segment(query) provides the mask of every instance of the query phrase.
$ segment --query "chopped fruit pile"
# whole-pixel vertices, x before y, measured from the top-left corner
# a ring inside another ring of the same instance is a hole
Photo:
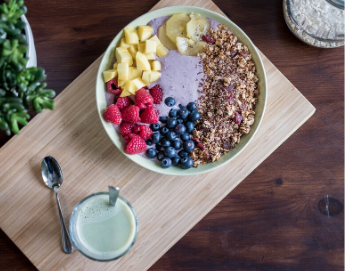
[[[156,35],[152,36],[153,30],[151,26],[144,26],[140,26],[136,29],[131,27],[124,28],[124,33],[125,37],[121,39],[119,46],[115,50],[116,61],[111,69],[103,72],[103,79],[107,84],[108,91],[116,95],[120,95],[122,97],[133,95],[139,90],[158,80],[161,76],[161,63],[156,58],[156,56],[161,57],[165,56],[169,53]],[[120,86],[123,91],[119,91]]]
[[[160,123],[156,122],[151,124],[150,127],[153,132],[151,139],[147,140],[146,143],[149,147],[155,144],[155,147],[149,148],[146,151],[146,156],[151,159],[156,158],[159,160],[163,168],[168,168],[173,165],[178,166],[183,169],[187,169],[192,167],[194,163],[189,154],[195,149],[196,143],[200,147],[201,143],[194,140],[196,139],[191,139],[191,134],[195,127],[194,122],[200,118],[200,115],[194,102],[190,102],[186,107],[179,105],[179,109],[172,108],[169,113],[169,116],[161,116],[159,119]],[[175,106],[175,100],[171,97],[165,98],[165,104],[170,107]]]

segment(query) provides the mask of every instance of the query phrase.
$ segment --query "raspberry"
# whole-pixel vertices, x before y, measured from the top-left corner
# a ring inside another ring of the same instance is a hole
[[[214,44],[215,42],[213,39],[205,35],[203,35],[202,38],[205,42]]]
[[[121,112],[124,108],[128,108],[127,107],[134,104],[134,102],[127,96],[125,97],[119,97],[116,102],[115,105],[117,105]]]
[[[126,136],[129,141],[126,140],[127,143],[125,148],[125,152],[128,154],[135,154],[140,153],[145,151],[147,147],[146,143],[139,135],[133,134],[129,134]]]
[[[130,105],[130,106],[122,110],[121,115],[122,113],[122,118],[124,121],[136,123],[134,122],[140,122],[139,112],[140,110],[138,106],[134,105]]]
[[[116,105],[112,104],[114,105],[110,105],[107,109],[103,114],[103,116],[105,120],[106,121],[117,125],[120,124],[122,120],[121,113],[119,109]]]
[[[150,90],[150,94],[151,94],[153,98],[154,104],[159,104],[161,103],[163,99],[163,95],[162,90],[160,86],[161,85],[157,85],[153,86]]]
[[[243,118],[242,115],[236,112],[235,113],[235,120],[236,124],[240,124]]]
[[[107,82],[107,88],[109,92],[116,95],[120,95],[122,91],[121,88],[118,87],[118,82],[116,78],[113,78],[113,79]]]
[[[143,125],[137,125],[139,126],[135,126],[133,129],[133,133],[138,134],[141,132],[141,126]]]
[[[145,88],[142,88],[137,91],[136,90],[135,96],[135,100],[136,104],[140,109],[144,109],[153,104],[153,99],[151,95],[149,94]]]
[[[157,123],[159,119],[158,113],[156,108],[151,106],[144,110],[141,114],[141,120],[143,123],[154,124],[152,123]]]
[[[135,123],[131,123],[129,122],[123,121],[120,126],[120,134],[124,137],[130,133],[132,133],[133,127],[137,126],[136,125]]]
[[[136,127],[140,127],[140,132],[136,133],[135,131],[134,133],[138,134],[142,139],[146,141],[147,140],[150,138],[153,133],[149,126],[144,125],[140,125]]]

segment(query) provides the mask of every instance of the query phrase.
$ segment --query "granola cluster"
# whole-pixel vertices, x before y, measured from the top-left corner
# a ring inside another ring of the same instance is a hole
[[[210,29],[209,39],[214,42],[206,45],[205,52],[200,54],[203,65],[205,76],[199,86],[203,90],[198,90],[203,94],[197,102],[198,106],[198,110],[201,114],[201,118],[195,122],[196,127],[193,132],[193,136],[199,143],[191,154],[195,168],[200,165],[219,160],[221,156],[225,154],[235,147],[235,144],[239,143],[242,135],[250,132],[251,126],[254,122],[255,108],[259,93],[257,83],[258,79],[255,73],[255,66],[247,47],[238,41],[236,36],[223,25],[218,25],[218,30]]]

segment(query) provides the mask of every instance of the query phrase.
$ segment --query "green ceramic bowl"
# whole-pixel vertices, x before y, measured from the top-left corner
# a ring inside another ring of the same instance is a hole
[[[143,167],[158,173],[170,175],[192,175],[204,173],[216,169],[230,161],[240,153],[247,145],[254,136],[262,120],[265,110],[267,94],[267,82],[264,67],[262,61],[256,48],[247,35],[233,22],[217,13],[205,9],[188,6],[174,6],[160,9],[147,13],[128,24],[131,27],[136,27],[140,25],[145,25],[150,21],[155,18],[163,16],[170,16],[179,12],[193,13],[198,13],[205,17],[211,18],[224,25],[234,33],[242,43],[248,47],[256,66],[256,74],[259,79],[258,83],[260,92],[258,102],[256,106],[256,112],[255,121],[251,128],[250,133],[242,137],[240,143],[235,148],[215,162],[186,170],[173,166],[167,169],[163,169],[159,164],[144,158],[138,155],[127,155],[124,151],[124,145],[119,136],[111,124],[104,121],[102,115],[106,108],[106,102],[105,95],[106,87],[103,81],[102,74],[103,71],[111,68],[111,62],[114,55],[115,46],[119,43],[120,39],[123,35],[123,30],[119,32],[117,36],[113,40],[108,47],[102,59],[98,70],[96,82],[96,97],[97,107],[100,119],[106,132],[117,148],[130,159],[139,165]]]

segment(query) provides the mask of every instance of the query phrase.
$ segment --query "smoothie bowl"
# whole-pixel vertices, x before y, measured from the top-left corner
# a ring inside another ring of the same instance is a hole
[[[183,6],[165,8],[148,13],[135,20],[122,30],[111,43],[104,54],[98,71],[96,83],[96,98],[99,115],[106,132],[120,151],[133,161],[146,168],[159,173],[174,175],[192,175],[210,171],[228,162],[244,149],[257,131],[265,110],[267,85],[264,68],[256,48],[244,32],[228,19],[216,13],[200,8]]]

